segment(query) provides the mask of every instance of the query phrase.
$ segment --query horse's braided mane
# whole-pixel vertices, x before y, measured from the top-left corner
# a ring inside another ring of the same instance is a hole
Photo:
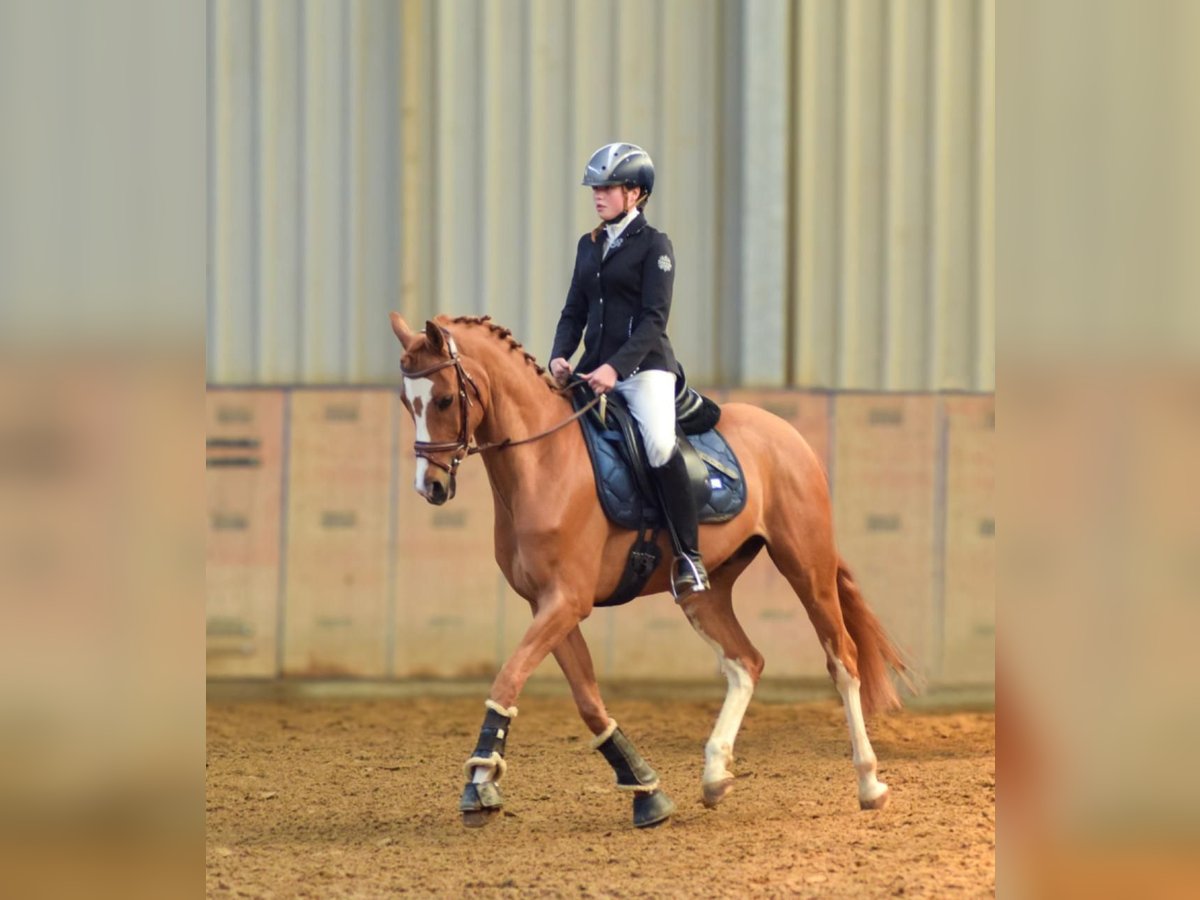
[[[512,331],[493,322],[490,315],[469,316],[463,315],[453,318],[452,322],[456,324],[479,325],[484,326],[496,337],[506,342],[510,349],[521,353],[526,364],[533,366],[539,376],[545,376],[546,370],[537,361],[535,357],[524,349],[523,345],[513,337]]]

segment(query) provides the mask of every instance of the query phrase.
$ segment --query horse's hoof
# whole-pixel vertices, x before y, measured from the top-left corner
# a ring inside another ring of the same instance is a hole
[[[657,826],[667,821],[676,810],[675,805],[666,794],[659,789],[649,792],[638,792],[634,794],[633,803],[633,822],[636,828],[645,828]]]
[[[462,812],[462,819],[464,827],[471,828],[481,828],[489,824],[501,810],[497,809],[486,809],[466,811]]]
[[[703,795],[702,799],[705,806],[710,809],[716,807],[732,789],[734,782],[734,776],[730,775],[716,782],[706,782],[702,784]]]
[[[459,806],[465,827],[474,828],[482,827],[490,822],[503,805],[503,799],[498,787],[494,782],[473,783],[469,782],[465,785]]]
[[[864,799],[860,797],[859,801],[861,810],[881,810],[886,806],[890,796],[890,789],[885,786],[883,792],[873,799]]]

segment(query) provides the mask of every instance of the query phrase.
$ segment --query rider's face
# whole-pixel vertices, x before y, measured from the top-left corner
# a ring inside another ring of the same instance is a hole
[[[634,208],[641,193],[640,188],[633,188],[626,190],[620,185],[593,187],[593,197],[595,209],[602,220],[610,220],[624,211]]]

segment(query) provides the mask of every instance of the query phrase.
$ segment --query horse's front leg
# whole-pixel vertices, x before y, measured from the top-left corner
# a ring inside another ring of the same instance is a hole
[[[504,757],[505,745],[512,721],[517,715],[516,701],[527,679],[548,654],[579,624],[580,614],[555,592],[539,600],[535,617],[516,650],[501,669],[493,683],[486,705],[487,709],[476,748],[465,764],[466,783],[460,802],[464,826],[477,827],[487,824],[504,803],[498,784],[506,769]]]
[[[657,774],[642,757],[614,720],[609,717],[600,694],[589,649],[581,630],[576,626],[553,652],[568,682],[581,716],[595,737],[591,747],[601,753],[614,770],[618,788],[632,792],[633,824],[640,828],[658,825],[666,821],[675,811],[675,805],[660,788]]]

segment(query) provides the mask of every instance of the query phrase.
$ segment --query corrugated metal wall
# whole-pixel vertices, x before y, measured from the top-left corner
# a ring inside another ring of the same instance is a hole
[[[756,0],[626,0],[580,4],[562,0],[309,0],[208,0],[210,264],[208,378],[211,383],[357,383],[394,381],[397,361],[385,312],[394,308],[419,321],[436,312],[491,313],[544,360],[568,281],[575,240],[592,222],[588,193],[577,184],[589,152],[613,138],[642,143],[658,163],[659,179],[648,217],[672,236],[679,264],[670,333],[694,382],[712,384],[919,391],[994,388],[994,0]]]

